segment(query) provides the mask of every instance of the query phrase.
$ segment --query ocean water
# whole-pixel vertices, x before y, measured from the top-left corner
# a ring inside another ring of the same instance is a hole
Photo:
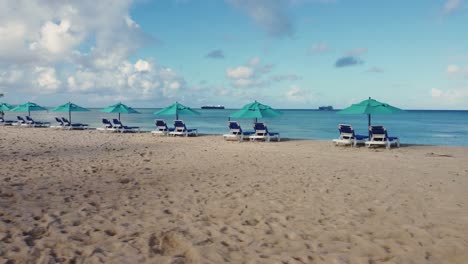
[[[415,144],[468,146],[468,111],[409,110],[402,113],[387,115],[372,115],[372,125],[384,125],[388,130],[390,136],[398,136],[403,144]],[[338,137],[337,124],[351,124],[359,134],[367,134],[367,115],[341,115],[334,111],[300,110],[291,110],[285,109],[282,116],[271,118],[267,118],[260,120],[267,123],[269,130],[273,132],[280,132],[283,138],[312,139],[330,140]],[[200,133],[209,134],[222,134],[228,131],[227,126],[228,116],[237,109],[214,110],[208,109],[196,109],[202,114],[198,116],[180,116],[179,118],[185,121],[189,128],[198,128]],[[149,131],[155,128],[154,123],[155,118],[165,119],[171,127],[174,116],[156,116],[152,113],[160,109],[137,109],[142,114],[121,114],[121,120],[125,125],[134,126],[139,126],[144,130]],[[91,112],[72,112],[72,121],[86,123],[93,127],[101,127],[101,118],[117,118],[117,114],[99,113],[99,109],[91,109]],[[67,116],[69,113],[43,112],[31,112],[33,119],[55,123],[54,116]],[[245,131],[252,130],[253,119],[236,119]],[[16,115],[25,113],[6,112],[5,119],[15,119]]]

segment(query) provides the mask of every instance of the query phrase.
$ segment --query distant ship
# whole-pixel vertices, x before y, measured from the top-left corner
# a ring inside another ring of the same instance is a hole
[[[202,106],[201,109],[224,109],[226,108],[222,105],[204,105],[206,106]]]
[[[324,111],[332,111],[333,110],[333,106],[321,106],[317,109],[319,110]]]

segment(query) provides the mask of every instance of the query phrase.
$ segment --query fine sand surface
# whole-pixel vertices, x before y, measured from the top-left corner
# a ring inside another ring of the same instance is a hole
[[[112,134],[93,131],[56,131],[52,129],[12,128],[0,127],[1,166],[0,171],[0,263],[392,263],[468,263],[468,147],[408,146],[393,150],[340,147],[333,147],[330,141],[293,140],[278,142],[224,142],[220,136],[202,136],[195,138],[177,138],[159,137],[148,134]]]

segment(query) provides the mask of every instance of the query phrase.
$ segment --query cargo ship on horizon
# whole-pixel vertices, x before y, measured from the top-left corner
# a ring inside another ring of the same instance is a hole
[[[226,108],[222,105],[205,105],[200,107],[202,108],[200,109],[224,109]]]

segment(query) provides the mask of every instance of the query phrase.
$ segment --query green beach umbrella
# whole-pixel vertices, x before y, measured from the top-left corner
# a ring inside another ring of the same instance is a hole
[[[250,103],[244,106],[238,111],[230,115],[229,118],[255,118],[256,123],[258,118],[274,117],[278,116],[282,114],[283,113],[279,111],[274,109],[267,105],[262,104],[256,101],[252,102],[254,103]]]
[[[367,114],[368,118],[368,126],[372,125],[371,124],[371,114],[391,114],[396,113],[403,112],[403,110],[385,103],[383,103],[369,97],[369,99],[363,101],[357,104],[354,104],[348,107],[337,112],[339,114]]]
[[[87,109],[70,102],[67,103],[59,106],[51,110],[51,111],[58,112],[68,112],[69,116],[69,119],[70,123],[72,122],[71,117],[71,112],[81,112],[90,111]]]
[[[112,113],[118,113],[118,118],[120,122],[120,115],[121,113],[132,114],[139,114],[141,113],[137,111],[132,108],[125,105],[119,102],[120,103],[115,104],[101,110],[100,110],[101,112]]]
[[[5,103],[0,103],[0,111],[8,111],[12,109],[14,107],[10,105]]]
[[[155,115],[176,115],[176,120],[180,119],[179,118],[179,115],[200,115],[200,113],[199,112],[192,109],[177,102],[175,102],[175,103],[158,111],[154,112]]]
[[[30,112],[33,111],[46,111],[47,109],[43,107],[31,102],[27,102],[27,103],[19,105],[9,111],[20,112],[28,112],[28,116],[30,116]]]

